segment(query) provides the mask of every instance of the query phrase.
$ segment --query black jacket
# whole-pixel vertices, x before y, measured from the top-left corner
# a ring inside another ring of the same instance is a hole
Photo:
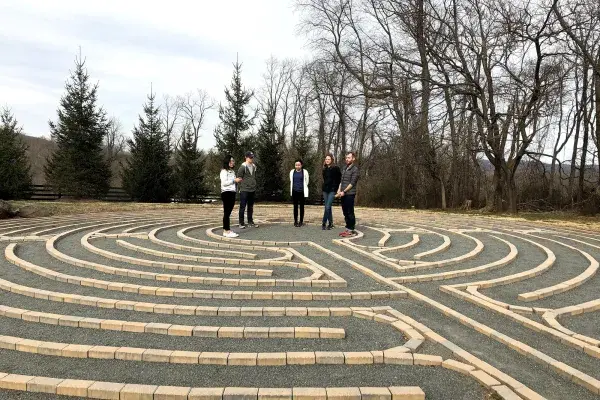
[[[324,167],[322,172],[323,176],[323,181],[322,192],[337,192],[341,179],[341,171],[339,167],[334,165],[329,167]]]

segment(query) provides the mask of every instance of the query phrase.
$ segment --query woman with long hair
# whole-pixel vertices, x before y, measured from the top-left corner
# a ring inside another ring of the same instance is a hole
[[[323,165],[323,185],[322,187],[324,203],[324,213],[322,221],[322,230],[330,230],[334,227],[333,220],[332,205],[341,180],[341,171],[339,167],[334,164],[334,156],[329,152],[325,157]]]
[[[221,189],[221,196],[223,203],[223,237],[234,238],[240,236],[231,230],[230,225],[230,216],[235,204],[236,192],[236,184],[242,181],[242,178],[237,178],[234,170],[235,164],[235,160],[231,155],[227,155],[224,159],[222,168],[220,173]]]
[[[305,200],[308,196],[309,173],[303,168],[303,161],[299,159],[295,161],[295,168],[290,171],[290,189],[294,207],[294,226],[299,227],[303,226]],[[300,214],[300,219],[298,219],[298,214]]]

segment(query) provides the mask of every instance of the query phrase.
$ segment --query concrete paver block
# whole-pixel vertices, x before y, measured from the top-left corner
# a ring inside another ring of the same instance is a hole
[[[361,400],[361,393],[359,387],[326,387],[327,395],[327,400]]]
[[[293,387],[293,400],[327,400],[327,392],[325,388],[298,387]]]
[[[158,388],[158,386],[150,385],[127,384],[121,389],[120,396],[120,400],[154,400],[154,393]]]
[[[258,396],[258,388],[242,387],[228,387],[224,389],[223,396],[223,400],[257,400]]]
[[[110,400],[120,400],[120,390],[126,385],[121,383],[101,382],[94,382],[88,389],[87,395],[92,398]]]
[[[192,388],[188,395],[188,400],[221,400],[224,392],[224,388]]]

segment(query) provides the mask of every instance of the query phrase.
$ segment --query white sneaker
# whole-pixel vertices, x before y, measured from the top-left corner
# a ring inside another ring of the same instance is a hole
[[[224,231],[223,236],[227,238],[235,238],[239,236],[238,234],[232,231],[231,231],[227,233],[225,232]]]

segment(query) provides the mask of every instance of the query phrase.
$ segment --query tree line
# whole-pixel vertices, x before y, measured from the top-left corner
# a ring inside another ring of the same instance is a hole
[[[164,96],[159,102],[152,92],[130,140],[125,141],[118,121],[111,119],[94,103],[97,86],[88,86],[89,96],[67,92],[61,101],[57,121],[50,126],[58,148],[45,169],[48,181],[57,186],[68,185],[83,197],[99,195],[106,188],[98,182],[79,181],[87,167],[101,171],[127,149],[127,160],[121,168],[123,186],[139,201],[166,201],[170,198],[192,199],[206,192],[218,192],[218,172],[224,154],[231,154],[240,162],[248,148],[257,154],[260,198],[267,200],[285,199],[284,178],[295,158],[302,158],[311,175],[311,195],[318,196],[320,164],[325,153],[332,152],[341,161],[346,151],[356,151],[362,177],[358,200],[362,205],[430,208],[478,207],[491,211],[576,208],[596,212],[600,205],[598,159],[600,129],[600,4],[595,0],[522,2],[487,0],[296,0],[296,7],[301,16],[301,32],[313,49],[309,60],[267,59],[261,85],[253,91],[242,84],[242,63],[234,63],[232,80],[225,90],[225,102],[217,105],[203,89],[176,97]],[[198,139],[207,114],[218,111],[219,124],[213,133],[216,147],[207,151],[198,150]],[[97,156],[80,158],[71,141],[85,131],[86,138],[79,145],[83,154],[93,148]],[[106,172],[92,174],[94,180],[106,182]],[[70,81],[82,80],[77,73],[80,59]],[[10,130],[2,118],[2,132]],[[78,101],[91,107],[74,107]]]

